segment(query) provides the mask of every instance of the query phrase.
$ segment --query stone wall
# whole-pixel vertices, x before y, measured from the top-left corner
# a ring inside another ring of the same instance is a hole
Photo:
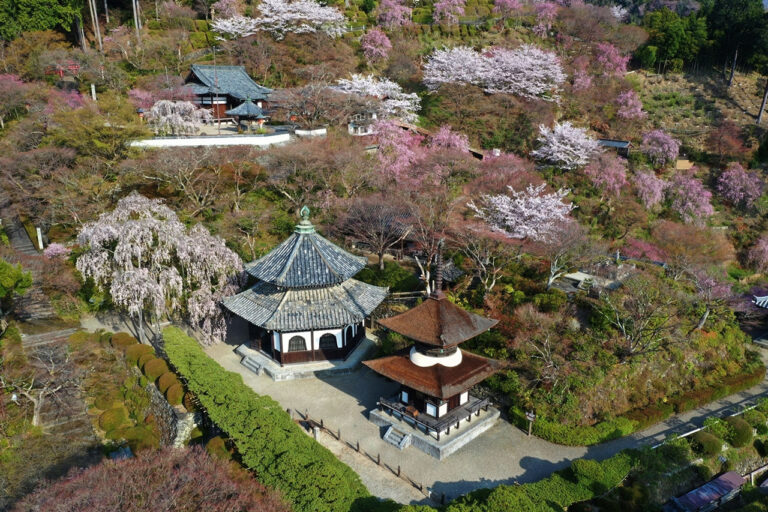
[[[155,416],[160,433],[160,442],[161,446],[165,447],[169,446],[178,447],[184,446],[190,439],[193,429],[201,423],[201,414],[188,412],[183,406],[171,406],[163,395],[155,385],[151,383],[146,385],[146,389],[150,396],[150,412]]]

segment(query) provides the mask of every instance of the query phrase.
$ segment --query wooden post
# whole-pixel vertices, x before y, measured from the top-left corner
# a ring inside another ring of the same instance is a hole
[[[286,411],[291,419],[291,420],[295,419],[293,417],[292,409],[291,408],[287,408]]]
[[[338,430],[337,439],[340,440],[341,440],[341,429],[339,428]]]
[[[402,466],[398,465],[397,472],[397,476],[400,477],[401,475],[401,467]],[[754,481],[754,478],[753,479]]]
[[[380,455],[380,453],[378,453],[377,456],[377,465],[380,465],[381,460]]]
[[[360,446],[359,439],[356,443],[356,450],[359,454],[360,450]]]
[[[320,427],[323,428],[324,428],[324,421],[321,417],[320,422]]]

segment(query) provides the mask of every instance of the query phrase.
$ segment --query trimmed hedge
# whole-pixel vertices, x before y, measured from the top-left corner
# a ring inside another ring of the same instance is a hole
[[[752,426],[742,418],[738,417],[730,417],[725,420],[731,427],[731,435],[728,440],[731,445],[738,448],[746,446],[753,440],[753,433]]]
[[[713,456],[721,452],[722,448],[722,441],[718,438],[710,433],[705,431],[698,431],[692,437],[692,442],[694,449],[703,454],[709,456]]]
[[[533,424],[532,433],[538,437],[554,443],[571,446],[588,446],[619,438],[636,431],[636,422],[627,418],[619,417],[592,425],[573,426],[549,420],[545,418],[536,419]],[[513,406],[509,411],[513,420],[520,428],[527,430],[528,424],[523,411]]]
[[[765,414],[756,409],[752,409],[744,412],[742,418],[754,428],[759,429],[761,425],[765,428],[767,420]]]
[[[162,393],[166,393],[169,388],[175,384],[179,383],[178,379],[174,373],[169,371],[160,376],[160,377],[157,381],[157,387]]]
[[[110,409],[102,413],[99,418],[99,427],[106,432],[113,431],[124,425],[127,421],[127,411],[122,407],[118,407],[116,408]]]
[[[142,370],[147,379],[154,382],[161,376],[166,373],[170,371],[164,359],[156,358],[145,363]]]
[[[185,380],[190,390],[195,393],[212,421],[232,439],[245,466],[256,472],[261,483],[281,490],[297,512],[340,512],[352,509],[367,510],[375,509],[377,500],[370,499],[367,491],[356,474],[329,451],[303,432],[291,419],[278,403],[269,397],[259,395],[243,383],[241,376],[225,370],[206,355],[196,341],[177,328],[169,327],[163,331],[166,352],[170,361]]]
[[[152,360],[157,359],[156,355],[152,352],[153,353],[148,353],[143,355],[138,358],[137,362],[137,366],[142,370],[146,363]]]
[[[182,398],[184,394],[184,390],[180,382],[177,382],[170,386],[165,393],[165,395],[170,405],[177,405],[181,404]]]
[[[140,357],[146,354],[150,354],[154,355],[154,349],[148,345],[138,344],[128,346],[125,350],[125,356],[126,360],[129,364],[136,365]]]
[[[138,340],[134,337],[127,333],[121,332],[112,335],[111,340],[111,344],[114,348],[123,349],[131,345],[137,344]]]

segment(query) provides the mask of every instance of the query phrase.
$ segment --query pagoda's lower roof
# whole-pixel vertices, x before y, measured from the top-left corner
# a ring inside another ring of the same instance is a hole
[[[462,351],[462,361],[458,366],[448,367],[438,364],[428,367],[416,366],[409,357],[410,347],[393,355],[363,362],[367,366],[376,372],[401,384],[431,396],[445,400],[466,391],[501,369],[502,364],[498,361]]]
[[[249,322],[262,328],[283,332],[328,329],[362,322],[384,299],[388,292],[387,288],[377,287],[353,279],[349,279],[339,284],[323,288],[303,289],[291,289],[280,287],[262,280],[249,289],[238,294],[224,299],[223,304],[228,310]]]

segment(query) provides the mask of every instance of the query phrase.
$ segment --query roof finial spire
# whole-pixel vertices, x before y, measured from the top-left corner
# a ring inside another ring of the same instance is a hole
[[[314,233],[315,231],[313,224],[309,220],[310,210],[305,204],[301,209],[299,213],[301,217],[301,221],[297,225],[295,231],[297,233]]]
[[[443,252],[444,238],[441,238],[438,243],[437,259],[436,266],[436,272],[434,284],[434,288],[431,295],[435,298],[441,298],[445,296],[442,291],[444,263],[443,262]]]

